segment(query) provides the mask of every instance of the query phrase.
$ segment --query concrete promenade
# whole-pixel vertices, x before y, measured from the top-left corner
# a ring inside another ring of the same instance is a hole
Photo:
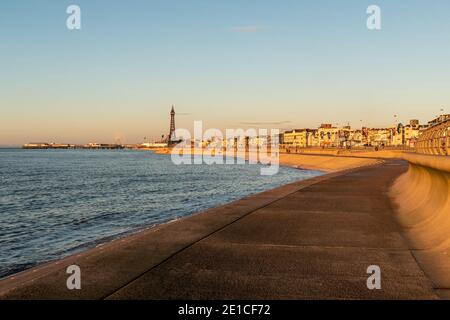
[[[401,233],[388,192],[395,179],[407,170],[407,163],[399,160],[386,160],[383,164],[346,170],[291,184],[272,190],[119,240],[58,262],[30,270],[0,282],[0,299],[434,299],[438,298],[432,284],[417,263]],[[72,264],[80,265],[82,272],[82,290],[67,290],[65,268]],[[367,268],[371,265],[381,266],[382,290],[367,290]]]

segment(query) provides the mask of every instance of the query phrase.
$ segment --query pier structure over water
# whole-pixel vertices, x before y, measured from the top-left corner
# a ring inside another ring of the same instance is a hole
[[[100,149],[106,150],[120,149],[124,149],[126,146],[118,144],[109,144],[91,143],[84,145],[69,144],[49,143],[30,143],[23,145],[22,149],[95,149],[99,150]]]

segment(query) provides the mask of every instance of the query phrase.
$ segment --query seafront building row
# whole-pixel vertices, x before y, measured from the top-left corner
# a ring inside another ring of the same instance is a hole
[[[404,146],[413,148],[421,134],[429,125],[421,125],[418,120],[411,120],[409,124],[405,125],[399,124],[399,125],[386,128],[371,128],[363,127],[360,129],[353,129],[349,126],[345,126],[341,128],[335,127],[330,124],[322,124],[318,129],[296,129],[284,132],[280,138],[280,144],[290,147],[308,148],[309,147],[360,147],[369,146],[373,147]]]

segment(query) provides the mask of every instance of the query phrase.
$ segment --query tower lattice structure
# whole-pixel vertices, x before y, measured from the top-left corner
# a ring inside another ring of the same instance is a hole
[[[170,126],[170,130],[168,140],[168,142],[174,141],[176,137],[175,136],[175,113],[174,106],[172,106],[171,113],[170,112],[171,117]]]

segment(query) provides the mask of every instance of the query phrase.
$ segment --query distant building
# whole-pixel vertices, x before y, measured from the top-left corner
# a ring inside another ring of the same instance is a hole
[[[394,133],[392,137],[392,146],[403,146],[414,147],[417,141],[422,133],[429,125],[420,125],[419,120],[410,120],[410,122],[408,125],[404,125],[400,124],[395,128]]]
[[[393,136],[394,128],[368,128],[367,133],[367,143],[369,146],[378,147],[382,147],[391,146],[392,136]]]
[[[339,147],[339,129],[335,127],[334,127],[330,124],[322,124],[318,130],[319,146],[322,147]]]
[[[317,130],[311,129],[294,129],[296,130],[287,131],[283,133],[283,144],[287,146],[303,148],[310,147],[318,145],[317,140]]]
[[[362,131],[360,130],[352,130],[350,126],[344,126],[343,128],[339,129],[338,133],[338,137],[339,141],[338,142],[340,147],[346,148],[348,147],[361,146],[363,141],[362,136]]]
[[[419,120],[413,119],[415,120],[410,120],[410,126],[414,127],[418,127],[420,124]]]
[[[295,129],[293,130],[284,132],[283,137],[284,144],[291,146],[298,147],[305,147],[307,146],[306,141],[306,130],[308,129]]]
[[[363,131],[361,130],[354,130],[350,132],[350,135],[348,141],[348,146],[351,147],[360,147],[365,145],[366,143],[365,139],[364,138]]]

